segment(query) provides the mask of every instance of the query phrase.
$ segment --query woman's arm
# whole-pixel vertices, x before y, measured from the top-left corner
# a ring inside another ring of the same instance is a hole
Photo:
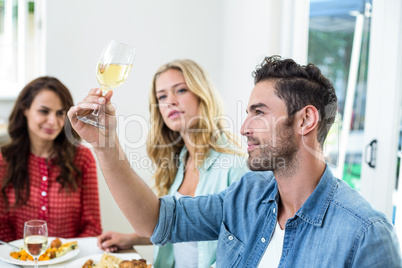
[[[6,242],[12,241],[16,239],[15,234],[15,230],[14,232],[12,224],[10,221],[10,217],[9,212],[6,212],[5,204],[3,200],[1,198],[0,201],[0,240],[2,240]]]
[[[153,233],[155,227],[159,216],[159,200],[152,191],[131,168],[124,152],[120,145],[115,132],[116,124],[115,109],[110,102],[113,92],[109,91],[104,98],[101,95],[100,89],[93,89],[85,99],[77,105],[71,108],[67,113],[73,127],[83,139],[90,143],[93,147],[108,186],[115,200],[122,211],[131,224],[138,235],[145,237],[150,237]],[[77,115],[84,115],[99,107],[99,103],[106,102],[105,112],[100,114],[101,120],[107,128],[105,130],[99,129],[91,125],[85,123],[77,119]]]
[[[2,240],[8,242],[14,240],[15,240],[14,234],[15,234],[11,223],[9,218],[10,218],[9,212],[7,212],[5,203],[3,199],[2,193],[0,193],[0,240]],[[0,184],[1,186],[3,182],[2,182],[6,172],[6,165],[4,161],[1,152],[0,155]],[[14,204],[8,204],[11,206]]]
[[[110,231],[101,234],[98,238],[97,243],[99,248],[108,252],[114,252],[121,249],[127,249],[131,248],[136,245],[152,245],[152,244],[149,238],[140,237],[136,233],[126,234]]]

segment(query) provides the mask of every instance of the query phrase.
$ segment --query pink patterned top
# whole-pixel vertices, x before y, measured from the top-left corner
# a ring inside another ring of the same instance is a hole
[[[65,238],[96,236],[102,233],[101,225],[97,173],[95,160],[90,150],[84,147],[78,147],[75,158],[74,163],[82,171],[82,182],[83,186],[76,191],[67,193],[56,180],[60,172],[59,168],[50,163],[46,164],[46,159],[30,154],[29,159],[30,193],[30,197],[27,204],[17,209],[12,209],[6,213],[4,202],[0,199],[0,240],[9,241],[23,238],[24,223],[29,220],[36,219],[46,220],[48,227],[49,236]],[[6,191],[9,202],[12,206],[15,202],[15,196],[13,187],[9,185]],[[6,169],[2,155],[0,153],[0,183],[5,174]]]

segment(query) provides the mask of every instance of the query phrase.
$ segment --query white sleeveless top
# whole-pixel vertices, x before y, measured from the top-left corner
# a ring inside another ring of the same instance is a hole
[[[274,232],[266,250],[259,264],[258,268],[277,268],[279,265],[281,257],[283,246],[285,232],[286,231],[281,229],[278,222],[277,221],[276,226]]]
[[[197,268],[198,266],[198,246],[197,242],[184,242],[180,243],[175,243],[174,242],[173,247],[175,262],[175,268]],[[178,192],[175,192],[174,196],[178,199],[185,195],[183,195]]]

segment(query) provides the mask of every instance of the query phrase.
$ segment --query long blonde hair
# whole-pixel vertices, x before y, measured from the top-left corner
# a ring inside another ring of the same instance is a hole
[[[178,157],[184,145],[184,142],[179,132],[172,131],[166,126],[158,108],[158,101],[156,95],[156,81],[159,75],[170,69],[179,70],[183,75],[189,90],[199,97],[198,119],[191,125],[191,129],[203,131],[193,131],[190,137],[191,141],[195,144],[195,157],[196,168],[201,166],[211,148],[218,152],[234,154],[241,154],[237,138],[232,134],[225,130],[225,126],[223,118],[223,104],[220,97],[203,68],[193,61],[187,59],[183,60],[176,60],[163,65],[158,69],[153,78],[149,100],[150,118],[151,129],[148,135],[147,146],[147,152],[156,167],[156,170],[153,176],[155,180],[155,187],[159,196],[166,195],[170,187],[173,183],[178,169],[179,161]],[[228,141],[221,145],[220,139],[224,135]]]

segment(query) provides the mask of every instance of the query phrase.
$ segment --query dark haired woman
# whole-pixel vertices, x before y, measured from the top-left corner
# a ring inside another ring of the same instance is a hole
[[[65,119],[67,110],[74,104],[71,95],[67,88],[58,79],[51,77],[40,77],[27,84],[19,95],[9,118],[8,130],[11,141],[1,148],[0,161],[0,240],[9,241],[22,238],[25,221],[33,219],[42,219],[48,223],[49,236],[68,238],[74,237],[97,236],[102,232],[101,227],[96,164],[90,149],[71,143],[63,130],[68,125],[72,140],[78,140],[78,135],[69,125],[69,121]]]

